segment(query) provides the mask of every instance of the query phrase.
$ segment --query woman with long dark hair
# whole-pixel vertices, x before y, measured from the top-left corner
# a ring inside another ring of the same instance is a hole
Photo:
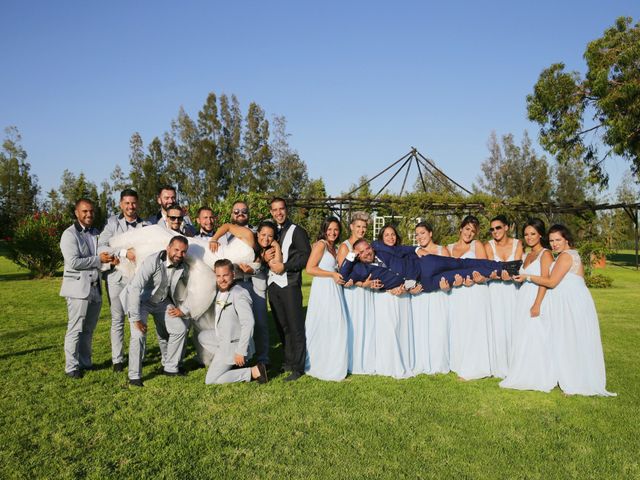
[[[338,381],[344,379],[347,374],[348,362],[347,335],[347,315],[342,288],[344,282],[341,275],[337,272],[337,250],[336,245],[339,240],[341,229],[340,221],[334,217],[327,217],[323,222],[307,263],[306,268],[307,273],[314,277],[311,287],[305,324],[307,355],[305,373],[320,379]]]
[[[390,376],[396,378],[407,378],[413,376],[414,361],[413,328],[411,301],[409,291],[408,293],[402,285],[392,290],[376,292],[374,296],[376,340],[376,347],[375,368],[376,374]],[[395,247],[401,244],[401,238],[396,228],[391,225],[386,225],[379,233],[379,240],[374,243],[374,247],[379,242],[388,247]],[[380,248],[380,259],[391,269],[397,271],[394,262],[398,261],[394,255],[385,255]]]
[[[563,225],[553,225],[549,230],[549,242],[557,257],[553,263],[548,277],[537,275],[522,275],[520,279],[549,289],[543,310],[543,315],[548,315],[551,325],[551,339],[554,363],[559,386],[565,394],[598,395],[608,396],[615,395],[606,390],[606,374],[598,318],[593,300],[584,281],[584,270],[579,253],[573,247],[573,238],[570,231]]]
[[[449,372],[449,332],[448,295],[445,291],[420,292],[411,298],[412,305],[415,355],[414,373],[421,373],[432,374]],[[416,239],[419,245],[415,253],[420,256],[428,255],[449,256],[449,251],[444,247],[433,243],[433,227],[428,223],[423,221],[417,224],[415,228]]]
[[[491,330],[491,314],[488,288],[485,283],[474,283],[473,279],[468,278],[464,281],[467,288],[455,288],[451,291],[449,301],[450,341],[450,369],[466,380],[487,377],[492,375],[491,343],[492,339]],[[452,258],[469,258],[486,259],[486,254],[481,242],[474,239],[479,229],[479,221],[474,215],[468,215],[461,222],[458,241],[447,246]],[[481,282],[487,280],[475,278]]]
[[[492,357],[494,361],[492,367],[492,374],[497,377],[504,378],[509,368],[509,356],[512,346],[512,324],[515,313],[516,299],[518,284],[513,282],[507,272],[503,272],[502,277],[489,283],[489,289],[491,308],[491,318],[493,339],[491,343],[493,347]],[[491,219],[489,231],[492,237],[484,246],[488,260],[511,261],[522,259],[523,252],[522,243],[517,239],[509,236],[509,223],[505,215],[498,215]]]
[[[500,387],[524,390],[536,390],[548,392],[554,388],[557,382],[552,355],[550,318],[546,315],[541,315],[543,299],[546,295],[546,288],[530,282],[522,283],[517,293],[515,314],[513,323],[512,338],[513,345],[509,358],[509,368],[506,378],[500,383]],[[528,220],[524,228],[523,237],[529,249],[525,256],[519,275],[514,278],[519,280],[532,275],[547,277],[553,258],[549,250],[545,248],[545,226],[541,219],[533,218]]]

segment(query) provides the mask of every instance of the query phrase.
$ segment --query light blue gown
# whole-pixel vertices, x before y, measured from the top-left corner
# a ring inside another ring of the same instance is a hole
[[[340,381],[347,376],[348,357],[347,335],[347,315],[342,288],[329,277],[314,277],[312,282],[305,324],[307,353],[305,372],[309,375],[324,380]],[[336,271],[336,259],[325,249],[318,266],[323,270],[330,271]]]
[[[516,313],[513,325],[513,346],[510,356],[510,365],[506,378],[500,382],[500,387],[523,390],[537,390],[547,392],[551,391],[557,383],[557,375],[554,367],[551,334],[551,319],[545,314],[549,291],[543,300],[542,314],[535,318],[531,317],[530,310],[535,301],[539,288],[535,283],[526,282],[521,285],[517,295]],[[544,248],[526,268],[520,268],[520,275],[541,275],[541,259]]]
[[[449,373],[449,320],[448,303],[449,297],[446,292],[436,291],[428,293],[424,292],[411,297],[412,304],[415,358],[414,369],[415,374],[424,373],[428,374]]]
[[[375,374],[375,326],[374,303],[374,292],[369,289],[354,286],[344,288],[344,296],[347,310],[348,332],[348,370],[353,374]],[[354,251],[348,240],[344,240],[349,252]]]
[[[401,379],[413,376],[414,358],[413,321],[410,294],[396,296],[384,291],[375,292],[374,298],[375,314],[376,319],[375,324],[376,349],[375,368],[376,374],[388,376]]]
[[[491,376],[491,343],[493,336],[491,329],[491,313],[488,286],[484,284],[477,284],[470,287],[454,287],[450,293],[449,302],[450,340],[450,369],[458,374],[461,378],[469,380]],[[478,242],[473,240],[470,250],[459,258],[476,258],[475,250]],[[453,245],[449,245],[449,250],[452,251]]]
[[[493,335],[492,344],[493,348],[492,357],[492,375],[499,378],[505,378],[509,369],[509,355],[513,348],[512,339],[512,331],[516,310],[516,300],[518,289],[517,283],[510,281],[506,282],[499,280],[495,280],[490,282],[488,286],[490,295],[491,311],[491,322]],[[512,250],[509,256],[505,261],[510,261],[515,260],[515,255],[519,241],[514,238]],[[494,240],[490,240],[489,244],[492,249],[494,260],[503,261],[498,256]]]

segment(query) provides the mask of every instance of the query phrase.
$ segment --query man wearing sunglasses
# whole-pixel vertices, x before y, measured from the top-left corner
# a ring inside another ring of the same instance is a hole
[[[176,189],[170,185],[163,185],[158,190],[157,202],[160,207],[160,211],[147,219],[147,223],[151,225],[159,224],[171,230],[175,230],[168,225],[168,208],[173,205],[177,204],[177,200]],[[192,236],[195,234],[195,230],[189,217],[183,214],[182,215],[182,223],[187,226],[192,233]]]
[[[256,271],[250,266],[246,264],[234,265],[234,272],[236,284],[247,290],[251,296],[252,300],[252,308],[255,320],[254,329],[254,341],[255,345],[257,362],[267,365],[269,364],[269,341],[267,319],[267,306],[266,301],[267,279],[267,274],[266,269],[262,268]],[[249,228],[255,233],[255,228],[249,224],[249,208],[246,202],[242,201],[237,201],[232,205],[231,216],[231,223]],[[229,232],[219,239],[220,244],[226,244],[234,237]]]
[[[195,229],[192,225],[185,222],[185,217],[183,209],[178,204],[174,204],[167,207],[166,226],[167,229],[171,230],[187,237],[193,237],[195,233]]]

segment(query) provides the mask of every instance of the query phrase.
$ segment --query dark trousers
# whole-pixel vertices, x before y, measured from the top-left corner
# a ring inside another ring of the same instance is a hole
[[[301,285],[293,285],[282,288],[274,283],[268,286],[269,301],[274,318],[281,331],[284,338],[283,344],[284,352],[284,367],[289,368],[294,372],[304,372],[306,356],[306,341]]]
[[[494,270],[499,275],[502,270],[502,263],[483,259],[463,259],[433,255],[426,255],[417,259],[421,270],[420,278],[424,291],[428,292],[438,290],[440,279],[444,277],[451,286],[457,273],[464,277],[471,276],[475,271],[488,278]]]

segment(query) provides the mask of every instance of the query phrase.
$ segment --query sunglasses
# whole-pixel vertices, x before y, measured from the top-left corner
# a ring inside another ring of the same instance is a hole
[[[247,215],[249,211],[248,210],[247,208],[242,208],[244,209],[237,209],[233,210],[233,214],[237,215],[242,214]]]
[[[495,227],[490,227],[489,230],[490,232],[502,230],[503,228],[503,226],[497,226]]]
[[[168,218],[172,221],[181,221],[183,220],[183,216],[168,216]]]

